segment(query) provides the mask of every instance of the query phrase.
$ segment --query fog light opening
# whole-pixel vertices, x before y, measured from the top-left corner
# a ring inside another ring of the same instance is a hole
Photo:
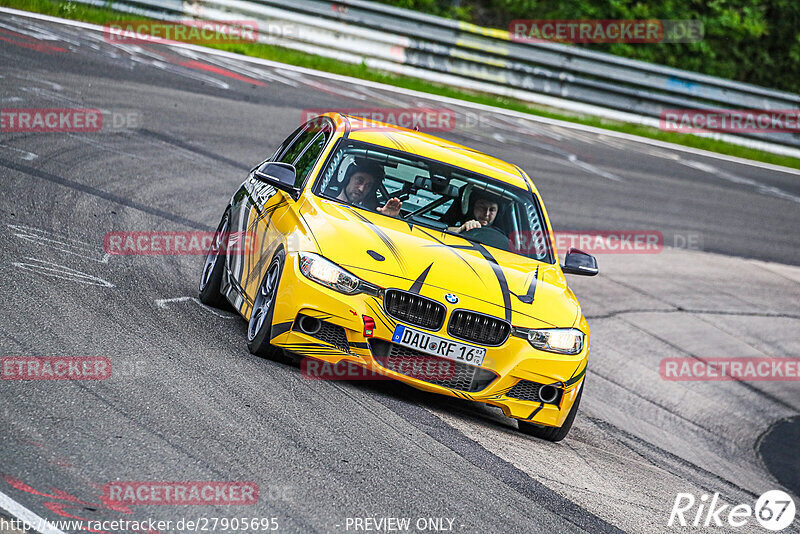
[[[304,315],[301,315],[298,320],[298,326],[301,331],[302,332],[309,335],[313,335],[319,332],[322,326],[322,322],[319,319]]]
[[[557,399],[558,395],[558,389],[551,385],[542,385],[539,390],[539,397],[542,402],[548,403],[552,403]]]

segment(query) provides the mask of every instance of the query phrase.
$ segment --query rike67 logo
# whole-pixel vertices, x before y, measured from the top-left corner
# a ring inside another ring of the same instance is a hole
[[[732,506],[721,501],[719,493],[714,493],[710,499],[708,494],[704,494],[697,499],[692,493],[678,493],[674,502],[667,525],[671,527],[675,526],[710,527],[742,527],[749,524],[753,518],[764,528],[771,531],[781,531],[790,526],[794,520],[796,511],[795,504],[791,496],[780,490],[770,490],[761,495],[752,507],[744,503]]]

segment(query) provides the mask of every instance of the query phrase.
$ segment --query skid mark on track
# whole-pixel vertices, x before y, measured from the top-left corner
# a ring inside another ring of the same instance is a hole
[[[179,148],[194,154],[201,155],[212,160],[224,163],[238,169],[249,171],[249,167],[237,161],[190,144],[170,135],[146,129],[141,129],[137,131],[141,136],[151,137],[159,141]],[[196,157],[191,159],[196,162]]]
[[[22,86],[18,89],[25,93],[32,95],[37,99],[42,99],[66,106],[70,106],[78,108],[84,107],[84,103],[79,100],[68,97],[57,91],[50,89],[34,86]]]
[[[732,378],[732,382],[770,401],[775,404],[792,412],[796,412],[800,411],[800,407],[793,406],[787,402],[747,381],[743,379],[736,378]],[[701,362],[705,359],[681,347],[673,341],[624,319],[621,319],[631,328],[651,337],[669,347],[677,353],[682,354]]]
[[[512,132],[504,131],[504,133],[494,133],[489,137],[504,146],[513,143],[530,152],[531,146],[539,148],[542,152],[552,154],[557,158],[554,161],[561,163],[565,163],[571,166],[577,167],[587,173],[601,177],[614,182],[624,182],[623,178],[613,173],[604,170],[582,160],[575,154],[544,142],[534,140],[533,137],[541,137],[540,133],[526,132],[524,138],[513,134]],[[464,130],[459,130],[454,133],[478,142],[485,143],[487,138],[480,136],[471,134]]]
[[[27,79],[29,81],[33,81],[49,86],[52,90],[60,92],[64,90],[63,86],[59,84],[45,79],[32,76],[29,75]]]
[[[758,193],[764,195],[800,203],[800,196],[795,195],[773,186],[769,186],[758,181],[731,173],[718,168],[712,165],[691,160],[680,160],[679,163],[691,168],[716,176],[724,180],[740,185],[746,186]]]
[[[49,247],[62,252],[100,263],[107,264],[111,256],[109,253],[101,253],[98,246],[61,236],[46,230],[28,226],[15,224],[7,224],[15,237],[27,241],[39,246]]]
[[[800,319],[800,314],[794,314],[782,312],[761,312],[730,310],[711,310],[683,308],[678,306],[670,309],[647,308],[618,310],[604,314],[594,315],[585,315],[587,320],[605,319],[617,317],[625,315],[645,313],[683,313],[701,315],[716,315],[731,316],[754,317],[777,318]]]
[[[200,306],[203,309],[218,317],[225,319],[235,319],[237,316],[231,313],[221,311],[205,305],[196,297],[184,296],[180,297],[163,299],[156,299],[154,302],[155,306],[162,309],[167,309],[169,308],[168,304],[174,303],[193,302]]]
[[[31,257],[24,257],[27,262],[11,262],[14,267],[46,276],[80,283],[90,285],[94,285],[107,288],[115,288],[114,284],[96,276],[92,275],[61,265]]]
[[[85,144],[97,149],[130,157],[136,159],[145,160],[146,158],[133,152],[130,152],[113,147],[106,143],[95,140],[90,137],[67,132],[66,136],[77,141]]]
[[[25,150],[10,146],[0,143],[0,148],[14,152],[18,154],[21,159],[27,161],[31,161],[40,157],[36,154]]]
[[[732,490],[740,492],[750,497],[759,497],[757,494],[698,465],[671,453],[654,444],[644,440],[619,428],[607,421],[586,416],[586,419],[594,424],[617,441],[652,465],[667,472],[674,474],[684,480],[692,481],[700,487],[704,486],[703,477],[725,485]]]
[[[512,117],[507,117],[499,115],[484,118],[479,115],[480,122],[476,126],[483,128],[487,126],[492,127],[501,131],[513,131],[523,135],[537,137],[545,137],[560,142],[569,136],[560,135],[551,129],[546,128],[534,122]],[[470,116],[468,111],[466,117]]]
[[[85,193],[152,215],[193,228],[201,230],[213,231],[214,227],[137,202],[122,196],[107,192],[91,186],[63,178],[54,174],[10,160],[0,158],[0,166],[4,167]]]

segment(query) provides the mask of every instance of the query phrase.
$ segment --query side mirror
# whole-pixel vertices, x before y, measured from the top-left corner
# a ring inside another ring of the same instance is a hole
[[[258,180],[285,191],[296,201],[299,197],[301,192],[299,188],[295,187],[296,174],[296,170],[294,166],[290,164],[279,162],[267,162],[262,165],[253,171],[253,177]]]
[[[574,248],[570,248],[566,254],[562,269],[565,274],[572,274],[590,276],[597,275],[599,271],[596,259],[594,256]]]

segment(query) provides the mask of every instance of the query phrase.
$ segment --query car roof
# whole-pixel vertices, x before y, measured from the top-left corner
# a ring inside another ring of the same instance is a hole
[[[523,189],[528,189],[529,187],[520,169],[516,166],[468,147],[435,136],[393,125],[337,113],[345,121],[349,123],[350,129],[349,138],[355,140],[415,154],[484,175]]]

